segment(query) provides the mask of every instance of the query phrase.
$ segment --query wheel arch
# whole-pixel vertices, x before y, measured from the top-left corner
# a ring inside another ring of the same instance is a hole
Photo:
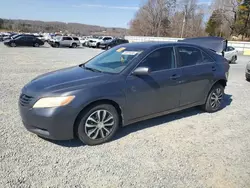
[[[227,84],[227,81],[224,79],[220,79],[216,81],[215,81],[209,89],[205,96],[205,98],[204,103],[206,101],[209,95],[209,94],[214,86],[217,84],[219,84],[223,86],[225,88]]]
[[[123,119],[124,121],[123,117],[122,110],[119,104],[113,100],[107,99],[98,99],[100,100],[93,101],[86,106],[78,113],[76,118],[74,122],[73,128],[73,132],[75,139],[77,136],[77,127],[80,120],[81,115],[89,108],[92,108],[90,107],[95,106],[101,104],[109,104],[115,107],[115,109],[116,109],[119,116],[119,125],[123,125]]]
[[[225,88],[227,85],[227,81],[224,79],[219,79],[221,80],[217,80],[216,83],[215,81],[211,88],[210,91],[212,88],[213,87],[217,84],[219,84],[223,86]]]

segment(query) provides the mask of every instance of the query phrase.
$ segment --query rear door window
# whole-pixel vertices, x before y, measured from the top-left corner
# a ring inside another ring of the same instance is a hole
[[[111,40],[113,38],[109,37],[105,37],[103,38],[104,42],[106,40]]]
[[[179,60],[180,62],[179,66],[182,67],[190,66],[202,63],[203,62],[203,58],[201,50],[197,48],[193,47],[180,46],[176,48],[179,56]]]
[[[63,40],[72,40],[72,38],[70,37],[63,37]]]
[[[78,41],[80,40],[76,37],[74,37],[72,38],[76,41]]]
[[[25,36],[26,40],[31,41],[35,39],[34,37],[30,36],[26,36],[26,38]]]
[[[203,61],[202,63],[210,63],[215,62],[214,59],[211,58],[207,53],[203,52],[202,51]]]

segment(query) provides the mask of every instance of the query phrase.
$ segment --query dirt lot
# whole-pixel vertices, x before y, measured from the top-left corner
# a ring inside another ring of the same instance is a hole
[[[245,65],[250,58],[241,56],[236,64],[231,65],[229,81],[226,91],[226,99],[223,110],[213,114],[202,113],[199,109],[192,109],[132,125],[121,129],[114,140],[103,145],[91,147],[82,145],[79,141],[50,142],[26,131],[21,122],[18,112],[17,104],[20,90],[26,83],[38,75],[43,73],[61,68],[79,64],[100,52],[100,50],[88,49],[56,49],[43,47],[37,48],[8,48],[0,44],[0,131],[0,187],[85,187],[144,187],[168,187],[199,188],[204,187],[235,188],[250,187],[250,84],[244,78]]]

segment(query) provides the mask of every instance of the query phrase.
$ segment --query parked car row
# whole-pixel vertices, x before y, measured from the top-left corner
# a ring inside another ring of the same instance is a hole
[[[44,35],[40,34],[25,34],[7,33],[5,34],[1,34],[0,37],[0,41],[4,41],[4,44],[8,45],[12,47],[19,46],[32,46],[37,47],[42,45],[46,42],[48,42],[51,46],[56,48],[61,47],[77,48],[78,47],[83,46],[95,48],[100,48],[106,50],[107,50],[115,46],[122,44],[129,43],[129,41],[125,39],[112,37],[113,36],[88,36],[80,38],[79,38],[75,36],[64,36],[56,34],[51,36],[50,38],[46,38]],[[238,51],[234,48],[230,46],[228,46],[224,52],[223,56],[230,62],[228,63],[235,63],[237,60]]]
[[[99,37],[86,37],[81,40],[80,39],[82,46],[83,46],[95,48],[108,49],[109,49],[115,46],[122,44],[129,43],[129,41],[125,39],[113,37],[111,36],[103,36]]]

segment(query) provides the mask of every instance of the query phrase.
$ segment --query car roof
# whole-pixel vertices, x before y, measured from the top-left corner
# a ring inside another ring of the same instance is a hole
[[[202,48],[201,46],[193,44],[191,44],[184,42],[168,42],[153,41],[149,42],[140,42],[128,43],[122,44],[122,46],[127,47],[133,48],[144,49],[157,48],[167,46],[165,47],[169,46],[173,46],[178,44],[179,45],[192,46]]]

